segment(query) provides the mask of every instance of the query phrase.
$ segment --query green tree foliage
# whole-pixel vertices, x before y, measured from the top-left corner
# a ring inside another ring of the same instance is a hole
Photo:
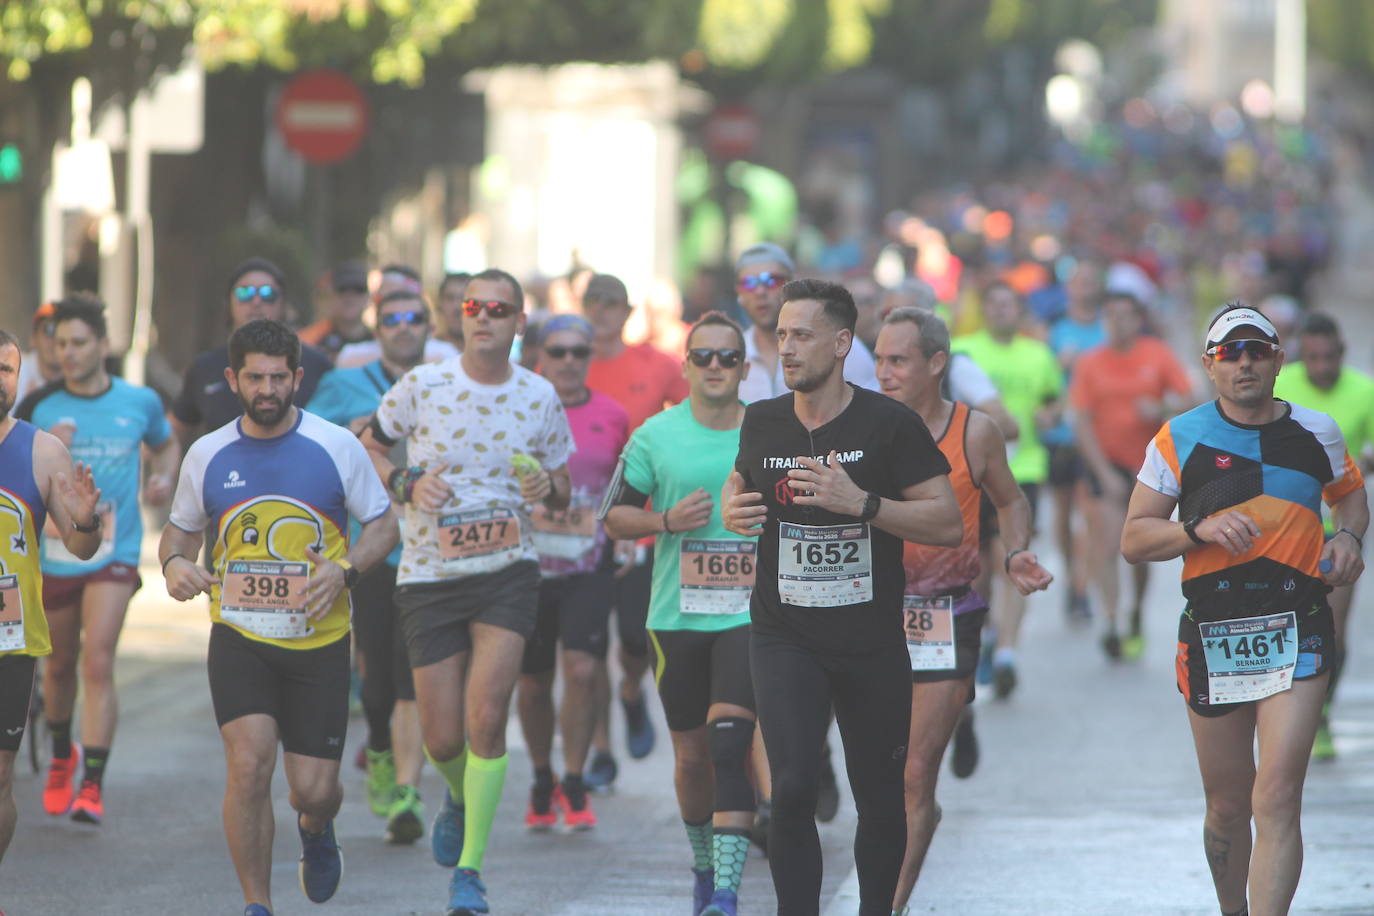
[[[1308,39],[1312,47],[1322,56],[1334,62],[1345,66],[1367,78],[1374,77],[1374,10],[1368,3],[1354,2],[1347,0],[1307,0]]]

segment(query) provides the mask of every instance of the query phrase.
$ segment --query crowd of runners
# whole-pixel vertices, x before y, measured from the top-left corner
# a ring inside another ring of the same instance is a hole
[[[156,558],[172,599],[209,599],[209,690],[225,753],[224,831],[248,916],[271,916],[274,820],[271,790],[279,745],[301,844],[299,882],[310,901],[331,899],[344,871],[335,831],[352,682],[360,682],[366,799],[388,844],[428,843],[448,877],[448,916],[501,912],[501,888],[484,884],[482,867],[508,772],[507,721],[514,706],[533,770],[523,824],[532,831],[596,829],[595,797],[618,778],[610,727],[622,710],[629,757],[645,758],[659,741],[647,703],[660,697],[685,840],[680,883],[693,916],[734,916],[751,844],[765,849],[781,915],[818,914],[822,871],[818,824],[835,818],[839,798],[829,736],[836,731],[858,820],[853,848],[863,916],[906,913],[940,818],[936,781],[947,750],[953,775],[968,779],[980,763],[971,703],[980,684],[1005,701],[1019,683],[1017,641],[1027,597],[1062,574],[1066,626],[1095,627],[1105,660],[1128,665],[1143,654],[1142,606],[1150,563],[1183,556],[1177,671],[1205,790],[1204,850],[1223,915],[1286,913],[1301,872],[1300,806],[1308,759],[1334,756],[1329,720],[1369,515],[1361,470],[1374,446],[1374,381],[1343,364],[1345,342],[1335,319],[1280,298],[1211,308],[1185,353],[1170,345],[1141,265],[1080,259],[1030,284],[1014,265],[951,302],[914,275],[890,289],[804,277],[784,248],[762,242],[738,256],[732,309],[706,311],[677,330],[675,351],[625,339],[633,302],[623,282],[603,273],[576,280],[574,309],[550,313],[502,269],[444,277],[431,298],[410,266],[343,263],[329,273],[334,295],[319,322],[293,330],[284,273],[261,257],[238,264],[223,287],[231,328],[226,344],[195,356],[172,403],[115,375],[102,304],[79,294],[36,311],[29,353],[13,333],[0,332],[0,857],[15,834],[14,767],[38,676],[50,759],[41,799],[47,815],[100,825],[117,724],[116,645],[139,575],[144,505],[169,507]],[[425,760],[443,779],[442,798],[420,798]],[[1044,564],[1031,547],[1038,527],[1059,557]]]

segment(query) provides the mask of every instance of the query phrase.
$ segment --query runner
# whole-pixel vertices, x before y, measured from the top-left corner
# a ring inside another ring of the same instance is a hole
[[[624,343],[624,329],[632,310],[624,282],[608,274],[596,274],[589,279],[582,300],[584,313],[596,332],[587,386],[611,396],[628,412],[630,433],[649,417],[684,399],[688,393],[679,362],[647,343],[632,345]],[[627,749],[632,759],[642,759],[652,752],[656,738],[643,693],[642,680],[650,664],[646,627],[654,559],[651,539],[637,545],[627,542],[617,546],[618,561],[613,594],[620,647],[618,658],[623,676],[619,686],[619,695],[626,722]],[[593,785],[602,789],[615,780],[617,768],[609,743],[609,680],[601,689],[604,699],[599,700],[599,722],[594,741],[595,755],[588,775]]]
[[[745,409],[737,393],[747,372],[742,329],[723,314],[712,310],[691,326],[683,369],[690,388],[689,400],[651,418],[635,432],[622,458],[620,492],[611,494],[606,522],[612,536],[629,539],[656,534],[654,578],[648,629],[655,656],[655,676],[675,752],[675,783],[680,811],[693,853],[694,916],[736,916],[738,891],[748,851],[756,797],[748,772],[755,722],[753,689],[749,671],[749,596],[753,582],[755,541],[725,531],[714,498],[730,473]]]
[[[17,812],[13,797],[13,764],[27,724],[36,660],[50,653],[50,638],[42,601],[43,580],[37,544],[48,514],[52,515],[65,547],[77,558],[90,559],[102,544],[101,519],[97,507],[101,494],[88,467],[73,461],[60,439],[10,415],[17,397],[22,355],[17,338],[0,328],[0,861],[4,856],[15,831]]]
[[[506,721],[524,647],[536,623],[539,576],[527,505],[541,503],[554,512],[568,507],[571,488],[566,464],[574,446],[562,406],[550,382],[510,363],[511,345],[525,323],[520,284],[506,272],[490,268],[473,277],[464,304],[464,352],[459,360],[418,366],[393,386],[362,436],[379,474],[406,505],[405,535],[396,600],[414,676],[426,753],[447,782],[448,793],[432,827],[431,842],[436,863],[453,868],[447,916],[488,913],[485,886],[479,875],[507,771]],[[387,453],[404,439],[410,467],[395,468]]]
[[[1102,315],[1107,343],[1086,353],[1077,362],[1069,395],[1074,414],[1074,434],[1085,465],[1096,506],[1090,517],[1093,575],[1106,627],[1101,643],[1108,659],[1137,659],[1143,654],[1142,608],[1149,577],[1149,565],[1139,564],[1132,569],[1133,592],[1125,639],[1119,634],[1119,543],[1136,468],[1142,465],[1149,441],[1164,421],[1192,405],[1191,381],[1169,347],[1160,338],[1143,335],[1148,313],[1146,307],[1130,293],[1110,292],[1103,298]]]
[[[21,372],[18,384],[17,403],[22,401],[27,395],[50,383],[60,382],[63,376],[56,349],[54,316],[56,311],[56,302],[45,302],[36,309],[32,319],[31,350],[23,354]]]
[[[399,543],[384,561],[362,575],[353,591],[355,648],[363,658],[361,697],[369,732],[365,752],[368,803],[375,815],[386,817],[384,837],[389,844],[410,844],[423,836],[423,810],[418,789],[423,753],[413,679],[400,632],[394,595],[401,548]],[[356,433],[366,426],[395,380],[419,364],[430,328],[430,313],[424,299],[417,293],[401,290],[386,294],[377,305],[377,337],[382,357],[361,367],[334,370],[324,376],[307,409]],[[404,450],[399,448],[395,463],[405,466]]]
[[[780,361],[791,394],[749,405],[741,428],[739,456],[723,491],[724,527],[736,534],[759,538],[756,584],[751,599],[751,662],[758,712],[773,777],[773,816],[768,851],[780,912],[798,916],[818,913],[822,857],[814,818],[820,766],[832,699],[844,745],[850,783],[860,817],[854,846],[861,894],[860,916],[887,916],[895,894],[905,842],[903,771],[910,716],[911,672],[902,629],[902,539],[954,548],[962,541],[962,521],[948,478],[949,466],[916,413],[895,401],[844,382],[843,364],[852,344],[855,309],[846,289],[833,283],[807,279],[786,285],[777,328]]]
[[[378,284],[371,301],[376,305],[394,292],[404,292],[416,297],[422,297],[422,286],[418,272],[408,265],[394,263],[383,266],[378,273]],[[382,350],[380,343],[374,338],[346,344],[337,354],[334,365],[338,368],[353,368],[367,365],[381,358]],[[435,363],[458,357],[460,350],[446,341],[432,336],[424,343],[423,362]]]
[[[962,743],[963,761],[956,746],[955,773],[972,772],[978,750],[972,736],[973,678],[987,603],[970,585],[978,576],[980,498],[985,491],[996,507],[1003,538],[1012,547],[1005,573],[1023,594],[1046,588],[1053,579],[1029,550],[1030,510],[1007,465],[1005,441],[991,418],[940,395],[949,360],[949,333],[942,320],[929,311],[901,307],[888,314],[876,343],[877,374],[884,393],[919,413],[951,467],[950,478],[963,520],[963,541],[954,549],[907,543],[904,549],[905,574],[904,617],[912,675],[911,720],[905,770],[907,822],[906,853],[892,911],[903,914],[941,815],[935,792],[941,759],[957,726],[968,733]]]
[[[462,303],[465,297],[466,286],[472,275],[465,272],[446,273],[440,284],[435,305],[440,319],[441,330],[437,338],[452,345],[459,351],[463,349],[462,326]]]
[[[1007,409],[1020,425],[1008,462],[1031,507],[1033,531],[1037,516],[1039,489],[1049,476],[1049,455],[1039,436],[1059,421],[1063,376],[1048,346],[1020,333],[1025,310],[1023,300],[1006,282],[991,283],[983,295],[984,330],[952,340],[953,351],[967,354],[989,374],[1001,394]],[[990,663],[995,696],[1003,700],[1016,688],[1016,648],[1026,607],[1025,596],[1016,588],[999,588],[993,599],[992,618],[996,633],[996,647]],[[1005,539],[991,537],[982,560],[986,571],[1003,568],[1008,551]],[[996,532],[993,513],[984,520],[984,538]]]
[[[548,319],[539,331],[540,373],[554,385],[568,418],[576,448],[569,461],[572,493],[569,509],[555,513],[538,507],[533,514],[533,537],[541,567],[538,621],[522,661],[517,707],[534,775],[525,822],[530,830],[547,830],[557,823],[560,813],[569,830],[586,830],[596,825],[584,773],[599,706],[596,695],[597,667],[605,665],[612,587],[611,544],[595,515],[614,473],[618,456],[628,437],[628,415],[610,396],[589,390],[586,381],[594,330],[583,317],[564,313]],[[560,660],[562,668],[562,701],[559,720],[563,749],[563,778],[556,781],[551,765],[555,718],[554,674]]]
[[[1182,586],[1187,603],[1178,627],[1177,686],[1186,699],[1205,795],[1204,847],[1223,914],[1248,914],[1247,898],[1256,916],[1286,913],[1298,883],[1303,855],[1300,821],[1302,787],[1334,657],[1334,630],[1326,595],[1329,586],[1351,585],[1364,569],[1360,551],[1369,516],[1362,476],[1348,455],[1337,424],[1325,414],[1272,398],[1282,354],[1273,325],[1256,311],[1233,302],[1212,319],[1206,335],[1204,366],[1220,397],[1170,420],[1152,440],[1131,501],[1121,544],[1127,562],[1161,561],[1184,555]],[[1320,499],[1333,507],[1337,533],[1323,544]],[[1181,522],[1169,520],[1177,505]]]
[[[170,597],[184,602],[206,592],[213,622],[207,659],[212,702],[225,749],[227,772],[223,811],[226,836],[246,905],[245,916],[270,916],[273,826],[271,786],[279,739],[284,749],[284,767],[302,844],[299,877],[304,894],[317,904],[334,896],[344,867],[332,822],[342,802],[339,768],[348,717],[350,586],[395,545],[398,528],[385,491],[353,434],[292,405],[303,376],[299,338],[280,321],[258,320],[243,325],[229,339],[227,380],[245,412],[243,416],[196,441],[183,462],[169,520],[158,552]],[[211,572],[194,562],[207,527],[214,531]],[[349,514],[363,521],[362,533],[349,547],[347,522]]]
[[[134,386],[105,372],[109,349],[104,308],[98,301],[75,297],[59,303],[54,315],[55,339],[64,377],[27,397],[14,415],[60,437],[72,453],[88,464],[105,497],[101,504],[102,542],[95,555],[83,562],[66,549],[54,522],[42,536],[43,598],[53,650],[43,669],[44,712],[53,745],[43,800],[44,808],[52,817],[70,813],[74,821],[99,824],[103,817],[103,782],[116,725],[118,707],[113,674],[116,650],[129,602],[141,584],[138,569],[144,530],[137,496],[142,475],[141,446],[148,447],[153,464],[144,486],[144,498],[151,506],[167,503],[179,457],[159,396],[150,389]],[[72,716],[77,694],[79,659],[82,690],[81,743],[72,741]]]
[[[1343,364],[1345,344],[1338,326],[1330,316],[1315,312],[1309,314],[1303,323],[1298,341],[1298,353],[1302,362],[1284,365],[1275,385],[1276,397],[1328,414],[1337,422],[1351,454],[1366,470],[1370,468],[1370,449],[1374,447],[1374,379]],[[1335,758],[1336,750],[1330,729],[1330,709],[1346,657],[1346,635],[1354,589],[1352,585],[1334,587],[1327,598],[1333,612],[1336,645],[1327,696],[1313,749],[1313,759],[1328,760]],[[1329,514],[1325,522],[1326,536],[1334,535],[1335,529]]]
[[[365,264],[357,261],[348,261],[334,266],[330,271],[329,278],[333,296],[328,308],[329,314],[298,332],[302,342],[319,348],[333,358],[348,344],[373,340],[373,332],[362,319],[371,301],[368,284],[368,272]]]

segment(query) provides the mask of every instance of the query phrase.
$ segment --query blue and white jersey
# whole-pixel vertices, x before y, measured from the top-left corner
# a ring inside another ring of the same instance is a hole
[[[180,529],[195,533],[210,527],[213,534],[213,569],[223,584],[231,563],[246,567],[265,564],[308,563],[307,547],[333,561],[345,556],[348,546],[348,517],[350,513],[365,523],[378,519],[389,507],[389,498],[362,444],[351,432],[301,409],[295,426],[288,432],[268,440],[243,435],[238,419],[195,441],[183,462],[169,520]],[[347,634],[350,624],[349,594],[344,590],[326,616],[316,621],[310,632],[291,637],[275,637],[222,616],[222,584],[211,588],[211,620],[233,626],[250,638],[294,649],[308,649],[333,643]]]
[[[43,533],[41,563],[47,576],[81,576],[117,563],[138,567],[143,530],[138,498],[141,475],[141,443],[156,449],[169,439],[171,430],[157,393],[112,376],[110,388],[95,397],[73,394],[59,383],[44,387],[27,398],[15,414],[64,439],[70,434],[69,450],[73,459],[89,465],[102,499],[97,509],[103,520],[102,542],[92,558],[84,561],[69,552],[50,524]]]

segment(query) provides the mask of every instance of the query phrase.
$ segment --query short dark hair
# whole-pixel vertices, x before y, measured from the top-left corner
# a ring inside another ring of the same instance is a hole
[[[466,286],[468,282],[472,279],[472,274],[468,272],[451,272],[445,274],[437,289],[441,292],[451,283],[459,282]]]
[[[1005,290],[1011,293],[1018,305],[1024,307],[1024,300],[1022,295],[1007,281],[999,278],[994,280],[986,285],[983,289],[982,295],[985,300],[990,294],[999,289]]]
[[[418,284],[421,280],[419,272],[414,268],[408,265],[397,262],[393,262],[385,265],[380,270],[380,274],[398,274],[413,280]]]
[[[293,372],[300,366],[301,346],[297,333],[284,323],[269,319],[258,319],[249,322],[234,331],[229,340],[228,349],[230,367],[236,373],[243,368],[248,354],[253,353],[269,356],[282,356],[286,358],[289,369]]]
[[[104,304],[98,299],[90,295],[76,294],[58,302],[53,318],[55,325],[72,320],[83,321],[94,332],[97,338],[102,340],[107,338],[108,330]]]
[[[514,303],[519,311],[524,311],[524,295],[522,287],[518,280],[511,274],[498,268],[487,268],[471,276],[469,282],[480,280],[485,281],[503,281],[510,285],[514,293]]]
[[[258,271],[269,274],[284,296],[286,289],[286,282],[284,273],[274,262],[262,257],[250,257],[236,265],[229,274],[225,289],[226,295],[230,294],[243,276],[249,272]]]
[[[397,301],[411,301],[419,303],[428,316],[429,310],[429,302],[422,293],[406,289],[398,289],[385,294],[376,302],[376,308],[378,312],[387,304]]]
[[[1314,311],[1307,314],[1300,325],[1299,336],[1322,336],[1340,338],[1340,332],[1338,324],[1331,316],[1321,312]]]
[[[1147,308],[1142,300],[1132,292],[1120,289],[1113,289],[1103,292],[1099,298],[1098,304],[1099,310],[1105,309],[1108,303],[1116,301],[1123,301],[1128,303],[1132,306],[1139,317],[1144,318],[1148,313]]]
[[[704,326],[714,325],[727,327],[734,331],[739,339],[742,351],[746,347],[744,331],[739,324],[720,310],[710,310],[701,315],[690,327],[686,339],[687,348],[691,349],[691,340],[695,332],[700,328]]]
[[[23,350],[17,338],[7,330],[0,328],[0,348],[7,346],[13,346],[20,354],[22,359]]]
[[[950,353],[950,333],[944,321],[932,311],[914,306],[902,306],[892,310],[883,321],[884,326],[905,322],[915,325],[919,332],[919,348],[924,358],[929,359],[939,352]]]
[[[822,303],[824,313],[837,327],[853,333],[857,322],[857,309],[851,294],[845,287],[839,284],[814,278],[805,278],[790,281],[784,286],[782,292],[782,303],[805,299],[815,300]]]

